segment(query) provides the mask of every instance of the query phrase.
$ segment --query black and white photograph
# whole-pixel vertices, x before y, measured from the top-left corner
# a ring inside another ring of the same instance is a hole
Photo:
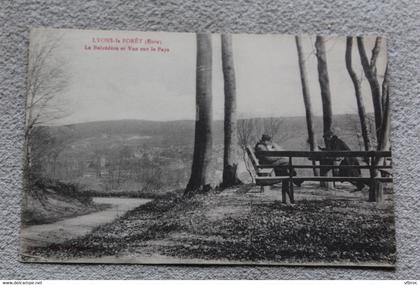
[[[32,29],[30,36],[26,88],[27,94],[20,260],[26,262],[72,263],[275,265],[345,266],[394,267],[396,259],[393,176],[390,137],[390,100],[386,38],[379,36],[346,36],[259,34],[220,34],[55,29]]]

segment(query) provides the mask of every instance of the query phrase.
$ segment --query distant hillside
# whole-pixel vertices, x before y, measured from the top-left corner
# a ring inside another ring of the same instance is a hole
[[[53,127],[57,130],[65,128],[65,129],[69,129],[73,132],[73,136],[79,138],[93,137],[97,136],[128,135],[137,135],[159,137],[172,137],[174,141],[180,140],[180,141],[185,144],[184,137],[189,137],[194,134],[194,121],[190,120],[162,122],[158,121],[136,120],[118,120],[116,121],[100,121],[75,124]]]
[[[164,122],[137,120],[123,120],[119,121],[105,121],[84,123],[61,126],[41,127],[37,129],[33,142],[34,168],[43,177],[81,185],[85,190],[90,191],[113,193],[123,191],[133,193],[143,192],[164,191],[185,187],[190,174],[193,152],[195,121],[189,120]],[[259,118],[245,119],[253,122],[253,127],[248,144],[254,145],[261,136],[265,128],[269,129],[273,125],[277,126],[273,139],[287,150],[308,150],[306,122],[305,117],[286,117],[284,118]],[[333,118],[336,133],[354,150],[359,150],[362,146],[358,115],[338,115]],[[216,185],[221,179],[223,160],[223,121],[214,121],[213,136],[213,161],[211,166],[212,180]],[[314,129],[318,145],[324,145],[322,138],[322,117],[313,117]],[[239,169],[242,180],[249,176],[241,159]],[[242,159],[242,154],[238,144],[237,149]],[[247,121],[239,120],[238,125]]]
[[[191,120],[167,121],[129,120],[118,120],[116,121],[100,121],[49,127],[54,132],[65,130],[72,131],[72,138],[81,138],[117,135],[132,135],[151,136],[155,138],[163,138],[160,143],[169,144],[192,144],[194,135],[195,121]],[[359,148],[358,142],[354,140],[355,135],[355,131],[360,132],[359,120],[357,114],[346,114],[344,115],[335,115],[333,120],[335,129],[337,130],[337,134],[348,139],[353,148]],[[303,117],[283,117],[275,118],[285,121],[280,130],[281,135],[282,134],[291,132],[290,145],[285,147],[290,148],[297,147],[293,142],[295,139],[307,136],[306,123],[306,119]],[[213,133],[214,135],[213,139],[215,144],[223,142],[223,121],[218,120],[214,122]],[[318,137],[322,137],[322,116],[316,116],[313,118],[314,126],[314,130]],[[171,140],[167,141],[168,137]]]

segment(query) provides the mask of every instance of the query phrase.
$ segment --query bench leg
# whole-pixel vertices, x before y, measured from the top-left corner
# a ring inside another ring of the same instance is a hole
[[[327,189],[328,190],[334,190],[335,188],[335,182],[329,181],[322,181],[321,183],[320,181],[320,186]],[[333,171],[329,171],[323,176],[327,176],[330,177],[334,176],[332,172]]]
[[[284,186],[284,182],[282,182],[282,203],[287,203],[286,190],[286,188]]]
[[[384,199],[383,194],[383,192],[384,184],[380,182],[375,182],[371,183],[369,191],[369,202],[373,202],[382,203]]]
[[[289,199],[290,203],[294,204],[294,197],[293,184],[288,180],[284,180],[282,183],[282,203],[287,203],[287,197],[289,197]]]
[[[294,189],[293,182],[291,181],[289,182],[288,180],[289,184],[289,195],[290,201],[293,205],[294,203]]]
[[[287,196],[289,197],[289,201],[292,203],[294,203],[293,191],[292,190],[290,185],[290,181],[288,180],[283,180],[282,183],[282,203],[287,203]]]

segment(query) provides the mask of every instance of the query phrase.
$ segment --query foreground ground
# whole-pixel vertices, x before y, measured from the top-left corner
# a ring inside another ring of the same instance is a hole
[[[21,230],[21,246],[24,251],[28,247],[44,247],[49,245],[52,243],[60,243],[83,236],[90,233],[99,226],[113,221],[120,217],[130,210],[131,210],[152,200],[149,199],[129,198],[95,197],[93,200],[93,204],[98,205],[103,205],[102,209],[91,213],[78,215],[78,216],[67,218],[51,223],[26,226],[23,226]]]
[[[319,189],[316,185],[305,183],[302,188],[296,190],[295,198],[297,202],[294,206],[280,203],[281,191],[277,188],[260,193],[257,187],[244,186],[206,195],[200,195],[190,199],[184,199],[179,195],[168,195],[134,209],[112,223],[100,226],[88,235],[58,244],[52,244],[46,247],[31,247],[24,253],[23,260],[30,261],[62,261],[66,262],[85,261],[97,262],[178,263],[208,262],[215,263],[312,263],[392,265],[395,261],[395,234],[392,202],[389,194],[385,195],[385,202],[380,205],[367,202],[367,192],[350,192],[353,187],[344,184],[341,189],[331,190]]]

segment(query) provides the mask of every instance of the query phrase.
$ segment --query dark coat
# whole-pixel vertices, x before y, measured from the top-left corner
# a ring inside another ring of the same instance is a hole
[[[342,140],[338,138],[338,137],[334,135],[331,139],[329,145],[330,143],[330,150],[337,151],[349,151],[351,150],[349,146]]]
[[[334,136],[331,138],[330,145],[330,149],[334,151],[349,151],[351,150],[349,146],[342,140],[337,137],[338,136]],[[339,168],[338,176],[347,177],[360,177],[361,175],[361,170],[359,169]],[[360,164],[357,158],[355,157],[346,157],[341,161],[340,166],[354,165],[359,166]]]

